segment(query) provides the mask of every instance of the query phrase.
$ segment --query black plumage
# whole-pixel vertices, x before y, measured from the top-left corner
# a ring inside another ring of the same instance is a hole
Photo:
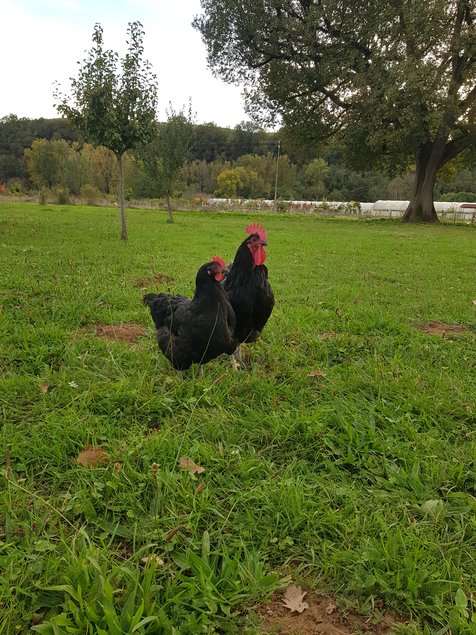
[[[225,278],[223,284],[236,316],[235,335],[239,342],[253,342],[258,339],[272,312],[274,305],[274,295],[268,279],[268,270],[264,262],[266,258],[266,252],[264,248],[266,244],[266,234],[261,225],[252,224],[246,230],[250,235],[242,242],[237,251],[229,272]]]
[[[221,282],[224,271],[224,262],[217,258],[201,266],[197,273],[195,293],[192,299],[186,297],[162,293],[158,294],[151,293],[144,296],[143,303],[149,307],[152,318],[157,329],[158,347],[177,370],[187,370],[193,363],[204,364],[224,353],[231,355],[239,344],[234,334],[235,326],[235,315]]]

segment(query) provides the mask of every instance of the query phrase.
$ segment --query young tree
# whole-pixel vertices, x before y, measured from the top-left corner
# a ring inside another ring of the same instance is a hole
[[[53,141],[48,141],[45,139],[37,139],[33,141],[31,148],[25,149],[24,153],[31,182],[39,189],[44,187],[51,188],[56,185],[63,184],[62,179],[67,161],[68,156],[71,151],[70,147],[66,141],[62,139]]]
[[[167,112],[167,121],[159,127],[155,140],[139,152],[143,159],[146,168],[151,176],[159,181],[166,200],[168,215],[168,222],[174,222],[170,200],[175,188],[178,176],[188,157],[192,140],[193,126],[193,119],[191,105],[190,103],[187,112],[183,106],[177,113],[170,103]]]
[[[436,176],[439,168],[476,142],[476,63],[475,42],[476,6],[474,0],[374,0],[275,0],[268,2],[261,0],[200,0],[204,13],[194,20],[208,48],[208,59],[213,69],[227,81],[245,83],[249,109],[258,116],[272,112],[305,143],[313,143],[332,134],[341,133],[356,167],[385,164],[389,172],[404,171],[411,161],[416,168],[413,194],[404,217],[407,221],[437,221],[433,200]]]
[[[71,79],[71,96],[63,96],[57,91],[55,96],[59,101],[56,107],[81,134],[84,140],[95,146],[104,146],[113,152],[117,159],[119,182],[119,203],[121,223],[121,240],[127,240],[127,231],[124,207],[124,171],[123,162],[125,152],[149,141],[155,133],[155,126],[157,99],[156,77],[151,72],[150,64],[142,59],[144,33],[140,22],[133,22],[128,25],[128,51],[121,61],[121,70],[117,69],[118,57],[113,51],[104,49],[102,26],[95,24],[93,38],[94,45],[81,64],[78,77]]]

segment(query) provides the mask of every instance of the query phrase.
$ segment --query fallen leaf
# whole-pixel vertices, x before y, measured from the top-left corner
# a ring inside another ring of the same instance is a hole
[[[476,300],[472,300],[472,304],[475,305],[476,305]]]
[[[154,462],[154,463],[151,464],[151,469],[154,474],[159,470],[160,466],[160,465]]]
[[[302,591],[301,587],[297,587],[292,585],[286,589],[283,598],[283,605],[287,608],[292,612],[296,612],[301,613],[309,607],[308,603],[303,601],[303,599],[308,592]]]
[[[77,456],[76,461],[84,467],[95,467],[102,463],[109,463],[110,459],[107,453],[99,447],[93,447],[92,445],[88,445],[84,451],[83,451]]]
[[[204,472],[206,469],[198,465],[190,458],[186,457],[180,457],[179,464],[179,468],[188,470],[191,475],[199,474]]]
[[[202,481],[195,489],[195,494],[197,494],[202,491],[205,487],[205,483]]]
[[[176,533],[186,528],[184,524],[180,524],[171,530],[167,533],[166,538],[167,541],[171,540]]]
[[[311,377],[325,377],[327,373],[319,369],[317,369],[315,370],[310,372],[308,376]]]
[[[39,385],[40,390],[44,393],[48,393],[48,392],[50,388],[50,384],[44,383],[43,383]]]
[[[117,461],[114,465],[114,470],[117,474],[118,473],[122,470],[122,465],[118,462]]]

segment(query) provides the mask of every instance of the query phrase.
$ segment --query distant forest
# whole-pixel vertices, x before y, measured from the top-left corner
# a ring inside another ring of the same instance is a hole
[[[177,181],[176,196],[190,198],[215,196],[249,198],[273,198],[277,171],[277,195],[279,199],[371,202],[380,199],[409,199],[413,180],[411,165],[406,174],[390,175],[375,171],[355,171],[346,167],[346,149],[335,142],[305,153],[288,138],[285,130],[271,133],[260,129],[247,121],[232,129],[219,127],[213,123],[197,124],[193,126],[189,157]],[[103,148],[94,149],[81,141],[65,119],[26,119],[11,115],[0,119],[0,184],[11,193],[60,190],[67,196],[77,196],[88,192],[92,198],[102,195],[114,195],[117,184],[113,155]],[[442,170],[437,183],[436,200],[455,200],[476,201],[476,161],[474,153],[461,156]],[[140,157],[129,155],[126,161],[126,191],[129,198],[156,198],[162,195],[160,184],[153,181],[143,168]]]

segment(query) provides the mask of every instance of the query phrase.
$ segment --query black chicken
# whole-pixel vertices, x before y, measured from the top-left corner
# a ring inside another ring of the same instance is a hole
[[[226,271],[225,262],[215,256],[211,261],[201,266],[197,273],[195,293],[192,300],[183,296],[176,296],[163,293],[157,294],[152,293],[144,296],[143,303],[149,307],[152,318],[157,329],[158,347],[177,370],[187,370],[193,363],[204,364],[224,353],[231,355],[235,350],[239,342],[234,335],[235,323],[235,315],[221,282]]]
[[[267,244],[266,232],[260,224],[253,223],[247,227],[246,232],[250,235],[239,246],[229,272],[226,276],[223,284],[236,316],[235,336],[240,344],[244,342],[253,342],[258,339],[271,314],[274,304],[274,295],[268,280],[268,270],[264,263],[266,259],[266,252],[264,248]],[[240,347],[239,344],[232,359],[233,365],[236,369],[241,360]]]

